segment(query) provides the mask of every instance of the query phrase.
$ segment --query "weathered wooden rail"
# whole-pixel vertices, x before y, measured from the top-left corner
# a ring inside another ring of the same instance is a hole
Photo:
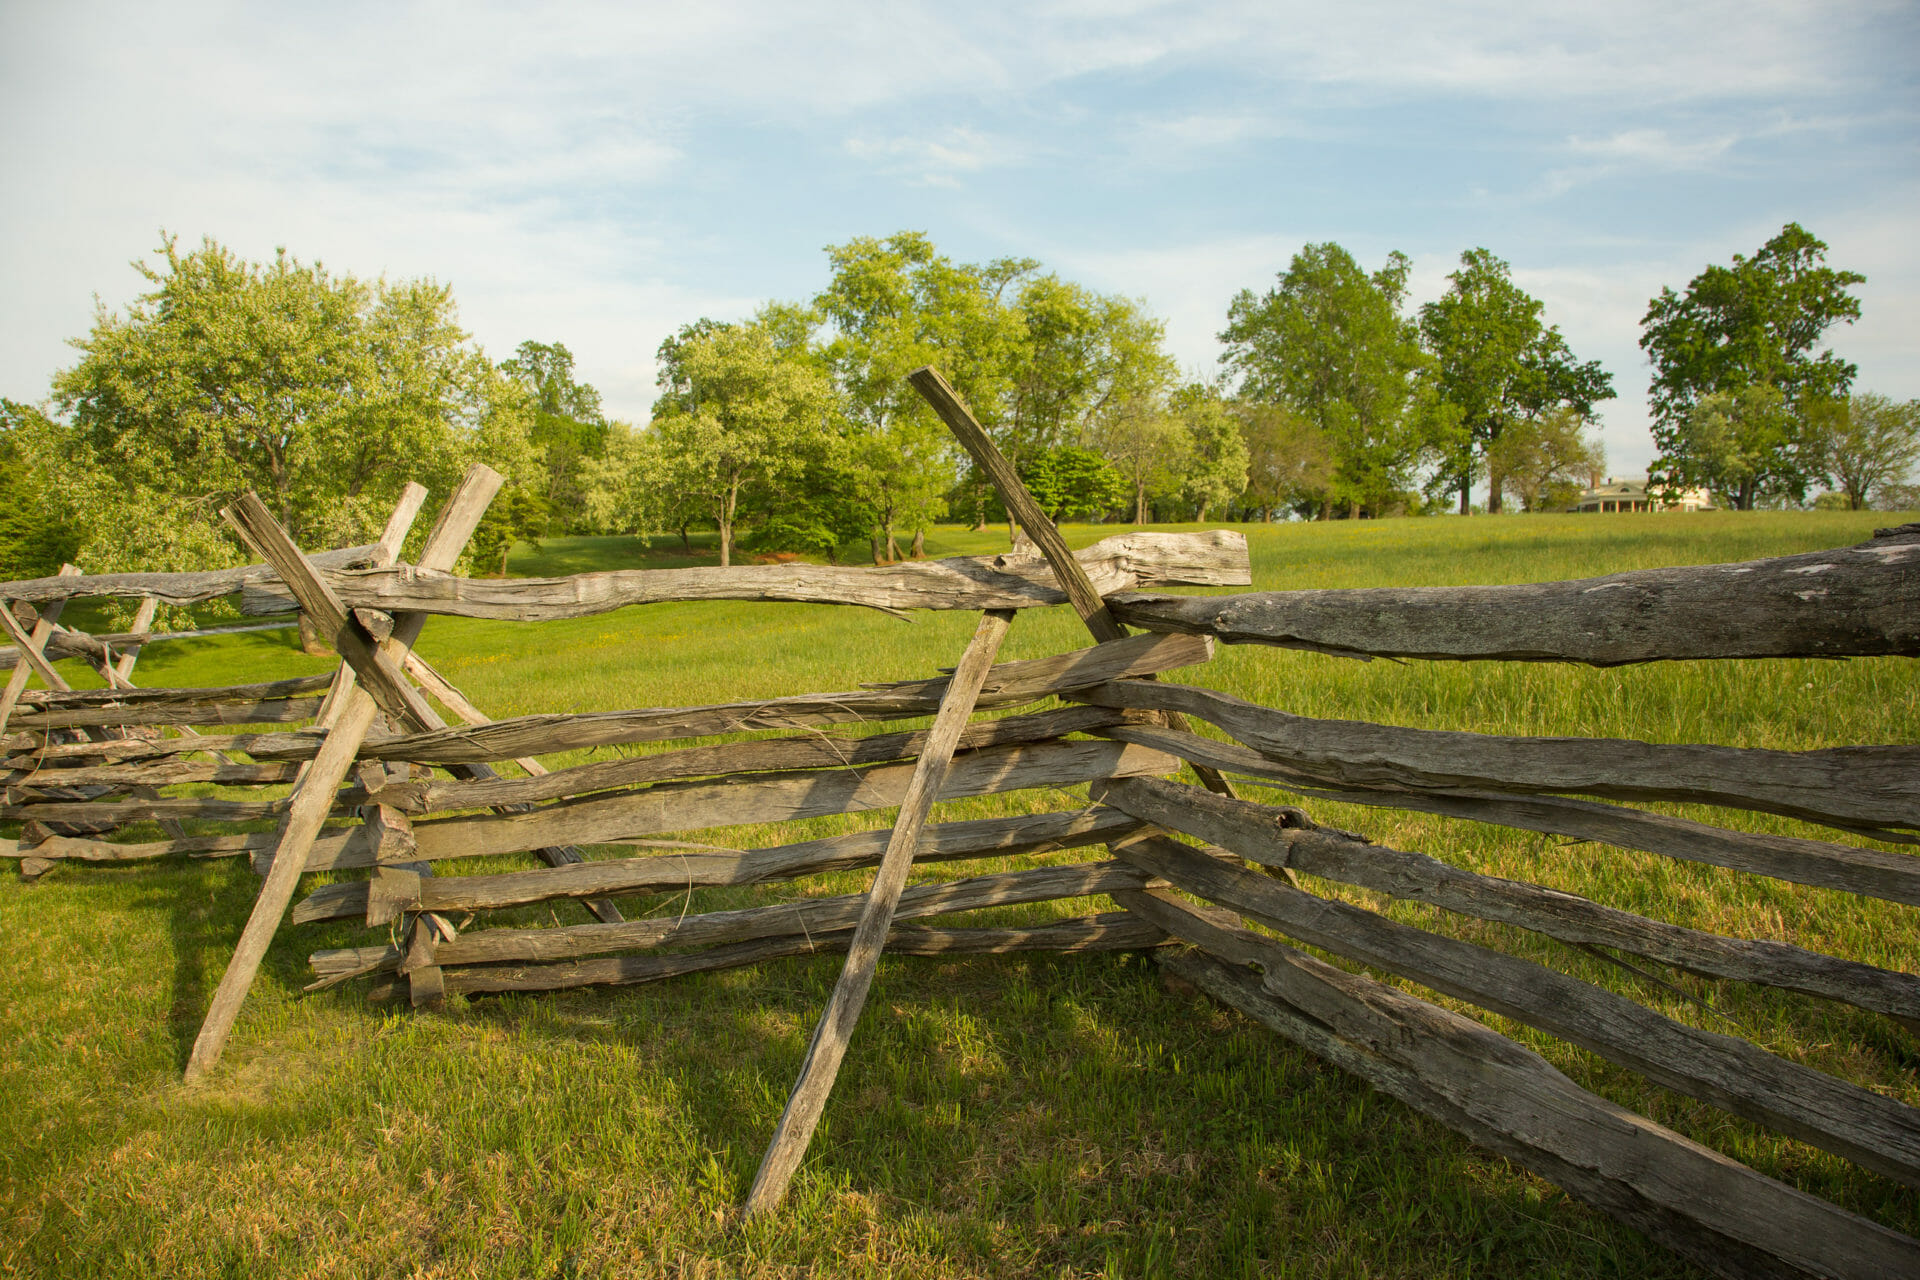
[[[230,517],[264,563],[218,574],[78,576],[0,584],[0,599],[41,605],[37,617],[7,617],[21,661],[0,718],[0,816],[22,823],[14,854],[33,875],[59,865],[247,855],[263,878],[261,894],[196,1045],[189,1074],[212,1069],[265,947],[281,925],[355,919],[385,935],[375,944],[313,952],[314,991],[364,979],[368,995],[430,1006],[448,995],[640,984],[786,957],[845,953],[843,969],[743,1212],[772,1213],[809,1146],[881,956],[1152,949],[1167,968],[1278,1033],[1723,1275],[1920,1275],[1920,1243],[1774,1180],[1582,1089],[1530,1051],[1465,1016],[1293,949],[1301,943],[1555,1035],[1660,1085],[1849,1159],[1872,1175],[1920,1188],[1920,1109],[1736,1037],[1695,1027],[1543,963],[1411,925],[1308,887],[1302,875],[1697,974],[1840,1002],[1920,1035],[1920,976],[1771,939],[1726,937],[1320,825],[1300,808],[1241,799],[1228,775],[1313,798],[1443,815],[1589,841],[1582,858],[1627,848],[1920,907],[1920,857],[1851,843],[1745,832],[1636,807],[1669,801],[1786,815],[1878,841],[1920,842],[1920,745],[1901,743],[1802,751],[1453,733],[1300,716],[1159,677],[1209,661],[1215,643],[1277,645],[1346,656],[1624,663],[1701,658],[1920,656],[1920,525],[1884,531],[1862,546],[1803,556],[1526,586],[1165,596],[1145,587],[1249,585],[1244,542],[1231,535],[1125,535],[1072,554],[939,375],[923,369],[913,381],[999,489],[1039,552],[873,569],[794,567],[620,573],[498,583],[448,572],[498,480],[476,472],[449,502],[417,566],[396,561],[419,501],[411,494],[377,545],[303,557],[258,503],[241,502]],[[491,721],[409,649],[430,614],[535,620],[705,598],[980,610],[982,624],[952,673],[825,694]],[[345,658],[335,676],[214,689],[154,690],[26,690],[26,674],[65,654],[118,670],[126,640],[57,630],[59,605],[83,594],[137,594],[174,604],[239,591],[251,611],[300,609]],[[624,920],[611,899],[780,882],[876,867],[870,891]],[[1016,610],[1064,602],[1086,622],[1091,646],[1037,660],[993,661]],[[701,843],[776,821],[893,809],[892,827],[757,849]],[[958,822],[931,821],[936,799],[1064,788],[1088,798],[1058,811]],[[591,921],[534,928],[489,925],[490,911],[584,903]],[[970,914],[1039,903],[1081,904],[1043,925],[967,924]],[[462,874],[465,859],[529,855],[546,865]],[[548,764],[540,757],[636,746],[645,753]],[[212,783],[222,796],[165,795],[165,787]],[[352,874],[298,895],[303,875]],[[909,884],[910,868],[938,864],[943,877]],[[932,725],[853,731],[931,716]]]

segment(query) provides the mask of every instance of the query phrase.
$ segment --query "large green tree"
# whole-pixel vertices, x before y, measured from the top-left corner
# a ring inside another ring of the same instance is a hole
[[[1848,289],[1865,281],[1861,274],[1825,266],[1827,245],[1796,223],[1789,223],[1750,258],[1736,254],[1730,266],[1709,265],[1680,295],[1668,287],[1652,300],[1643,318],[1640,343],[1655,371],[1649,395],[1654,418],[1651,429],[1659,454],[1653,468],[1655,481],[1671,488],[1724,483],[1715,473],[1728,452],[1701,453],[1698,446],[1727,440],[1725,430],[1691,428],[1700,400],[1717,395],[1738,398],[1751,387],[1769,387],[1778,393],[1785,422],[1804,424],[1807,409],[1818,403],[1844,398],[1858,369],[1820,346],[1832,324],[1857,320],[1861,303]],[[1752,481],[1725,490],[1744,507],[1765,492],[1801,492],[1822,474],[1819,450],[1803,430],[1768,427],[1760,401],[1749,398],[1749,444],[1760,451],[1741,464]]]
[[[315,547],[367,541],[379,531],[402,485],[414,479],[445,493],[468,462],[482,458],[514,479],[530,472],[529,398],[466,339],[447,287],[427,280],[367,283],[279,253],[267,264],[249,262],[210,240],[186,254],[167,236],[155,264],[134,264],[153,287],[120,315],[101,309],[90,334],[74,343],[82,358],[53,381],[54,400],[64,416],[48,443],[53,473],[85,527],[78,561],[90,569],[207,567],[238,554],[219,526],[217,510],[245,490],[256,490],[299,543]]]
[[[1323,431],[1295,409],[1280,403],[1242,400],[1233,406],[1242,424],[1242,432],[1248,451],[1248,481],[1242,496],[1243,505],[1271,522],[1276,509],[1286,509],[1308,514],[1324,509],[1333,479],[1332,449]]]
[[[897,555],[896,531],[902,527],[920,530],[944,512],[946,493],[951,484],[950,446],[944,428],[906,381],[906,374],[927,363],[937,366],[991,429],[999,426],[1008,391],[1009,352],[1017,336],[1014,318],[1000,300],[1008,283],[1035,265],[1025,260],[1004,260],[982,267],[956,263],[939,253],[925,233],[901,232],[885,238],[864,237],[827,249],[830,281],[813,302],[814,314],[829,327],[818,353],[840,391],[848,413],[854,473],[872,510],[887,555]]]
[[[591,464],[605,455],[610,429],[602,411],[599,391],[576,378],[574,354],[562,343],[541,343],[529,340],[521,342],[513,357],[501,363],[501,371],[526,389],[534,410],[528,440],[539,457],[543,473],[536,497],[543,506],[556,533],[572,532],[586,523],[586,486]]]
[[[1596,361],[1577,362],[1557,328],[1542,324],[1542,304],[1512,281],[1509,264],[1480,247],[1464,252],[1444,296],[1420,308],[1420,331],[1434,362],[1429,374],[1433,395],[1452,412],[1430,416],[1439,464],[1431,491],[1457,491],[1462,515],[1471,512],[1471,484],[1483,473],[1488,481],[1488,512],[1499,512],[1506,487],[1499,465],[1506,452],[1498,448],[1502,435],[1519,422],[1538,423],[1556,410],[1567,409],[1589,419],[1597,402],[1614,397],[1610,377]]]
[[[1265,295],[1243,289],[1230,305],[1227,328],[1219,335],[1228,348],[1221,360],[1238,373],[1243,397],[1286,405],[1304,416],[1328,441],[1334,464],[1325,505],[1350,516],[1381,514],[1392,508],[1408,484],[1423,451],[1419,426],[1409,409],[1415,374],[1425,363],[1415,323],[1402,313],[1411,260],[1395,251],[1378,271],[1368,274],[1342,246],[1330,243],[1305,245]]]
[[[697,505],[718,528],[722,567],[731,565],[742,502],[766,501],[768,488],[801,471],[838,438],[835,397],[827,378],[805,358],[780,349],[770,328],[762,323],[718,324],[703,321],[689,326],[662,345],[659,377],[663,393],[656,402],[652,430],[658,440],[659,483]]]
[[[1205,522],[1211,509],[1228,507],[1247,488],[1249,474],[1249,453],[1238,416],[1231,411],[1218,386],[1192,382],[1176,390],[1169,399],[1170,409],[1189,434],[1185,472],[1181,479],[1183,494],[1194,506],[1193,520]]]
[[[1818,402],[1809,408],[1810,425],[1823,452],[1828,473],[1844,495],[1848,509],[1863,510],[1874,496],[1903,483],[1920,458],[1920,401],[1898,402],[1878,393],[1856,393],[1844,400]]]

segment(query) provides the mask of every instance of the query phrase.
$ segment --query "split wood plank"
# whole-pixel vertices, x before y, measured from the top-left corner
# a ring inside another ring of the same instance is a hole
[[[1643,1075],[1652,1081],[1826,1150],[1910,1186],[1920,1186],[1920,1110],[1768,1052],[1746,1040],[1688,1026],[1622,996],[1524,959],[1408,926],[1339,900],[1320,898],[1238,865],[1232,857],[1210,854],[1161,836],[1142,836],[1115,847],[1113,852],[1198,897],[1235,910],[1290,937],[1400,976],[1548,1032]]]
[[[642,790],[596,795],[517,813],[427,819],[413,823],[419,858],[425,862],[523,852],[555,845],[611,844],[642,837],[850,813],[901,805],[917,765],[899,764],[749,776],[745,778],[659,784]],[[1177,771],[1178,759],[1146,748],[1101,740],[1056,741],[982,749],[957,758],[939,788],[943,800],[1027,789],[1076,785],[1104,777]],[[315,871],[373,865],[365,845],[344,840],[312,852],[305,869]]]
[[[1124,640],[1129,633],[1113,617],[1101,592],[1093,584],[1049,517],[1031,495],[1013,467],[937,369],[927,365],[909,374],[909,381],[938,414],[978,465],[986,472],[1010,513],[1014,514],[1053,568],[1071,603],[1098,644]],[[1192,766],[1204,785],[1211,791],[1231,795],[1233,790],[1221,773],[1201,763]],[[1162,713],[1161,718],[1169,728],[1185,728],[1177,713]]]
[[[1120,620],[1149,630],[1210,634],[1230,644],[1261,644],[1341,655],[1460,660],[1565,661],[1601,666],[1679,659],[1920,655],[1920,523],[1880,530],[1862,545],[1740,563],[1643,570],[1569,581],[1493,586],[1304,590],[1201,597],[1117,593],[1108,603]]]
[[[862,606],[888,611],[1016,609],[1056,605],[1066,599],[1045,559],[1015,553],[990,557],[966,557],[874,567],[790,565],[597,572],[562,578],[467,579],[418,565],[323,573],[329,585],[348,606],[500,620],[537,621],[586,617],[638,604],[704,600],[784,601]],[[1229,530],[1200,533],[1135,532],[1108,538],[1080,552],[1074,562],[1111,592],[1139,585],[1246,585],[1251,579],[1244,535]],[[242,610],[249,614],[281,613],[292,605],[281,592],[253,588],[244,592]]]
[[[278,577],[269,565],[255,564],[228,569],[179,573],[124,573],[97,575],[65,575],[0,583],[0,598],[28,601],[37,604],[83,597],[152,597],[167,605],[184,606],[224,597],[251,585],[260,586],[276,582]],[[378,543],[315,553],[308,560],[323,572],[371,564],[380,549]]]
[[[752,965],[776,959],[839,952],[848,949],[854,933],[850,930],[824,935],[796,935],[723,945],[707,950],[680,954],[621,956],[545,965],[484,966],[446,972],[445,992],[467,994],[516,991],[547,991],[592,986],[645,983],[697,973]],[[945,956],[1005,954],[1019,952],[1071,953],[1145,950],[1167,944],[1166,932],[1125,910],[1076,917],[1027,928],[949,928],[909,923],[896,923],[887,938],[888,953],[895,956]],[[393,998],[400,986],[376,981],[367,994],[370,1000]]]
[[[343,689],[323,743],[291,797],[273,860],[190,1054],[184,1077],[190,1082],[210,1071],[220,1057],[248,991],[297,886],[312,845],[334,804],[337,790],[352,767],[363,738],[379,710],[375,698],[360,684],[348,691],[344,662],[339,688]],[[345,615],[288,536],[251,491],[236,503],[229,518],[248,540],[265,553],[277,572],[310,602],[309,614],[327,617],[326,605],[343,621]],[[450,560],[460,553],[487,504],[468,495],[483,490],[489,500],[499,486],[499,476],[485,469],[483,474],[472,470],[446,505],[428,543],[428,552]],[[333,629],[337,644],[350,633],[338,622]],[[376,678],[382,673],[372,663],[358,675]],[[410,490],[401,502],[419,506]]]
[[[943,783],[957,745],[1011,621],[1011,611],[986,613],[956,668],[911,777],[888,844],[872,884],[841,975],[818,1024],[790,1098],[742,1209],[747,1218],[772,1211],[780,1203],[816,1128],[869,991],[927,817]]]
[[[915,718],[935,713],[948,682],[943,678],[877,684],[864,689],[685,708],[651,708],[572,715],[538,714],[424,733],[370,738],[362,745],[361,758],[398,760],[443,767],[603,747],[754,731]],[[976,705],[982,709],[1009,708],[1114,679],[1163,671],[1209,660],[1213,643],[1204,637],[1148,635],[1065,654],[997,664]],[[241,750],[260,760],[310,760],[317,750],[320,734],[304,731],[210,736],[199,746],[166,739],[100,745],[96,751],[52,746],[37,754],[49,759],[84,754],[108,761],[156,758],[211,746]]]
[[[1876,832],[1920,828],[1920,746],[1882,745],[1800,751],[1560,737],[1516,737],[1408,728],[1292,715],[1215,691],[1177,684],[1121,681],[1071,694],[1074,699],[1117,708],[1181,711],[1207,720],[1274,761],[1335,786],[1543,793],[1572,792],[1616,798],[1700,803],[1770,812],[1852,830]]]
[[[921,730],[859,737],[838,737],[821,733],[687,748],[651,755],[592,762],[552,772],[543,769],[526,777],[470,780],[423,779],[393,783],[379,790],[376,798],[415,815],[498,805],[534,803],[665,781],[827,767],[881,764],[912,758],[923,749],[929,733]],[[1105,708],[1067,707],[1031,714],[1013,716],[966,725],[957,751],[1045,741],[1117,725],[1121,714]]]
[[[452,913],[504,908],[557,899],[619,894],[683,892],[699,887],[748,885],[877,865],[891,836],[889,828],[748,851],[691,846],[682,851],[625,859],[603,859],[567,866],[488,875],[425,879],[420,884],[420,901],[402,904],[404,909]],[[1117,840],[1141,825],[1120,811],[1102,806],[1087,810],[935,824],[924,828],[915,856],[916,864],[1063,851]],[[293,923],[364,917],[368,894],[366,881],[322,885],[293,910]],[[143,846],[107,846],[116,849],[139,849]]]
[[[1136,912],[1203,949],[1201,953],[1160,953],[1162,967],[1315,1054],[1724,1277],[1841,1277],[1850,1280],[1920,1274],[1920,1243],[1759,1173],[1578,1086],[1537,1054],[1472,1020],[1362,975],[1349,973],[1240,926],[1229,913],[1193,907],[1170,894],[1148,891],[1130,897]]]
[[[1378,808],[1415,810],[1627,848],[1920,907],[1920,857],[1803,838],[1731,830],[1691,820],[1614,805],[1552,796],[1514,796],[1483,792],[1337,788],[1284,766],[1247,747],[1156,727],[1133,725],[1098,731],[1104,736],[1203,761],[1230,772],[1272,780],[1301,795]]]
[[[869,895],[857,893],[685,916],[668,915],[617,924],[592,924],[550,928],[502,928],[471,931],[435,945],[434,962],[443,967],[508,963],[545,963],[663,947],[707,946],[766,937],[831,933],[857,927]],[[1129,863],[1113,860],[990,874],[918,885],[903,890],[894,912],[894,921],[1000,907],[1070,899],[1145,887],[1158,881]],[[387,946],[343,949],[313,953],[309,964],[323,985],[345,976],[400,969],[405,956],[399,947]]]
[[[1135,777],[1093,784],[1093,796],[1135,817],[1219,845],[1263,866],[1286,867],[1473,917],[1516,925],[1574,945],[1610,947],[1708,976],[1756,983],[1839,1001],[1894,1017],[1920,1031],[1920,976],[1830,956],[1778,941],[1733,938],[1658,921],[1540,885],[1474,873],[1421,854],[1379,845],[1351,833],[1319,827],[1299,811],[1215,796],[1177,783]]]
[[[295,698],[306,698],[324,694],[334,680],[334,675],[320,675],[234,686],[159,688],[122,688],[54,691],[29,691],[21,700],[24,705],[40,711],[129,708],[159,705],[206,703],[210,704],[253,703]]]

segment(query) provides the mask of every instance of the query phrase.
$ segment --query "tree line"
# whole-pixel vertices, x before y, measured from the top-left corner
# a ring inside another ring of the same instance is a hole
[[[1218,369],[1183,374],[1166,348],[1164,326],[1135,299],[1096,292],[1026,258],[956,263],[918,231],[828,247],[825,286],[807,301],[771,302],[745,321],[693,320],[658,348],[658,396],[645,425],[610,421],[564,343],[528,341],[496,364],[459,327],[451,289],[432,280],[365,281],[287,256],[256,264],[209,240],[190,252],[164,236],[154,263],[135,263],[151,287],[122,314],[103,309],[40,405],[0,402],[0,575],[39,573],[68,558],[91,570],[206,567],[237,559],[216,512],[242,490],[257,490],[301,543],[318,547],[367,541],[407,478],[444,489],[470,461],[485,460],[510,480],[469,553],[473,572],[499,571],[516,538],[584,532],[671,536],[715,529],[724,564],[747,552],[840,556],[851,545],[877,561],[919,554],[929,525],[954,518],[982,527],[1007,515],[904,380],[920,364],[940,367],[1056,519],[1121,521],[1370,517],[1450,511],[1559,510],[1604,471],[1597,407],[1615,396],[1609,372],[1578,357],[1503,261],[1482,247],[1466,251],[1437,301],[1408,306],[1409,259],[1396,252],[1370,272],[1338,243],[1307,244],[1263,291],[1242,290],[1227,308]],[[1793,223],[1762,248],[1651,300],[1640,338],[1652,366],[1656,489],[1710,488],[1729,507],[1804,500],[1815,485],[1833,489],[1822,502],[1908,502],[1920,420],[1916,405],[1851,391],[1856,368],[1822,345],[1831,326],[1859,318],[1858,274],[1825,266],[1826,245]]]

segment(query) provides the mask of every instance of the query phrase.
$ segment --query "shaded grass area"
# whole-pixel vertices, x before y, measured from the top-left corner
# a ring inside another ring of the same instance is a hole
[[[1687,1275],[1689,1268],[1542,1183],[1162,978],[1142,956],[886,961],[821,1131],[781,1218],[741,1233],[722,1221],[753,1175],[840,960],[799,960],[623,990],[461,1001],[431,1017],[369,1005],[354,987],[300,998],[308,950],[376,940],[352,923],[282,931],[213,1080],[184,1090],[177,1075],[258,883],[234,862],[59,870],[37,887],[0,883],[0,921],[18,959],[0,1016],[0,1275],[578,1275]],[[1599,672],[1535,664],[1399,664],[1241,647],[1179,677],[1296,712],[1431,727],[1793,747],[1915,740],[1920,701],[1911,661],[1687,663]],[[695,603],[533,626],[434,619],[420,648],[493,715],[684,704],[842,688],[952,664],[975,624],[971,615],[918,616],[912,623],[826,606]],[[1890,518],[1869,512],[1653,518],[1550,517],[1248,527],[1258,588],[1523,581],[1802,551],[1858,541]],[[1694,927],[1779,939],[1909,970],[1920,966],[1914,911],[1648,856],[1435,817],[1308,803],[1320,819],[1472,868],[1552,885]],[[1536,958],[1701,1024],[1920,1103],[1920,1041],[1885,1019],[1798,997],[1661,971],[1665,989],[1533,935],[1319,884],[1398,918]],[[1910,1233],[1920,1232],[1920,1196],[1490,1016],[1590,1087],[1772,1174]],[[329,669],[296,653],[289,631],[153,646],[138,668],[142,684],[228,683]],[[686,564],[673,540],[555,539],[510,561],[520,575]],[[792,884],[621,901],[630,917],[861,890],[865,872]],[[1086,643],[1067,610],[1023,613],[1004,656],[1036,657]],[[883,812],[691,837],[759,846],[886,824]],[[945,820],[1063,807],[1081,796],[1019,793],[940,806]],[[1006,534],[941,528],[927,539],[930,555],[1001,551]],[[1674,810],[1750,829],[1834,835],[1768,816]],[[502,913],[488,924],[576,923],[585,916],[567,904]],[[1035,922],[1106,902],[1006,908],[992,922]],[[920,872],[935,879],[1032,864],[1010,859]],[[527,859],[478,859],[449,873],[508,870]],[[1075,546],[1115,530],[1069,528]]]

